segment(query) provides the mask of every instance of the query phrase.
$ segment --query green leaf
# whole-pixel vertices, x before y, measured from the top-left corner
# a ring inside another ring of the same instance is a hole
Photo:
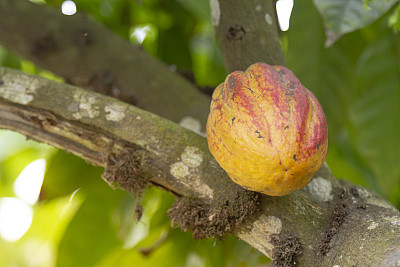
[[[330,165],[332,170],[337,177],[343,177],[355,183],[364,185],[390,199],[394,204],[399,203],[400,196],[394,188],[399,182],[400,176],[397,158],[400,154],[400,123],[399,119],[400,95],[399,68],[400,56],[400,38],[389,29],[386,22],[388,14],[367,27],[347,34],[329,48],[324,48],[322,22],[315,8],[310,1],[302,1],[295,4],[291,22],[291,26],[287,34],[288,40],[288,48],[287,57],[289,66],[306,87],[313,91],[324,109],[327,118],[329,131],[329,147],[327,161]]]
[[[1,145],[0,154],[0,196],[14,197],[14,191],[13,187],[16,179],[24,168],[33,161],[42,158],[47,159],[56,150],[49,146],[32,141],[26,141],[26,137],[20,134],[13,132],[0,130],[0,147]]]
[[[41,200],[47,200],[52,199],[70,194],[74,191],[80,188],[85,188],[85,190],[96,190],[95,188],[99,186],[99,182],[102,183],[101,176],[103,169],[98,167],[94,167],[88,164],[83,160],[71,154],[66,153],[65,151],[59,150],[48,162],[43,184],[41,194]]]
[[[210,85],[215,87],[225,79],[226,73],[225,68],[223,64],[222,57],[218,48],[213,29],[212,23],[208,23],[201,26],[201,31],[191,39],[191,50],[193,61],[193,71],[195,75],[196,81],[200,86],[210,86]]]
[[[95,267],[118,266],[122,267],[135,265],[143,267],[148,266],[161,266],[165,267],[186,266],[263,266],[268,260],[265,256],[242,241],[233,236],[227,236],[224,241],[216,241],[212,239],[204,240],[194,240],[190,232],[186,233],[179,229],[171,229],[169,220],[167,216],[167,211],[172,203],[173,197],[167,193],[155,188],[151,188],[145,192],[141,203],[144,209],[142,220],[138,222],[132,218],[133,216],[132,211],[136,203],[127,203],[128,199],[123,200],[117,210],[117,217],[119,232],[121,237],[121,233],[125,233],[125,239],[124,248],[117,247],[100,262]],[[144,229],[144,235],[140,241],[132,244],[130,241],[131,236],[138,238],[141,234],[140,229]],[[127,225],[131,225],[131,232],[125,230]],[[121,223],[125,221],[130,223]]]
[[[58,245],[69,223],[76,213],[82,203],[82,199],[81,194],[78,193],[48,201],[40,202],[34,206],[34,214],[32,224],[29,230],[23,238],[24,239],[39,239],[43,241],[51,242],[51,245]]]
[[[113,191],[104,182],[104,189],[97,193],[88,195],[67,228],[59,245],[56,266],[61,267],[81,267],[92,266],[99,261],[115,248],[120,246],[121,242],[117,236],[116,230],[112,223],[112,215],[120,200],[127,193],[120,191]]]
[[[355,76],[357,96],[349,110],[350,120],[352,126],[350,134],[357,149],[365,158],[369,163],[373,171],[377,178],[381,193],[386,197],[393,199],[393,190],[400,178],[400,166],[398,163],[398,157],[400,154],[400,94],[400,37],[396,35],[382,23],[378,29],[380,31],[375,40],[368,45],[361,55],[357,63]]]
[[[160,12],[165,14],[170,20],[170,24],[168,28],[160,24],[158,36],[158,46],[157,57],[167,64],[172,64],[176,65],[178,69],[191,69],[192,61],[189,48],[190,40],[194,32],[195,20],[192,14],[185,9],[178,3],[174,1],[161,1],[159,6]]]
[[[131,248],[139,244],[142,246],[151,246],[163,233],[169,229],[170,225],[169,219],[167,217],[167,212],[173,201],[172,195],[155,188],[148,188],[141,198],[140,203],[142,207],[142,212],[140,220],[138,220],[136,209],[137,209],[138,201],[127,195],[120,203],[113,216],[114,222],[118,229],[118,234],[123,243],[124,248]]]
[[[395,32],[399,32],[400,30],[400,4],[398,4],[396,9],[394,9],[390,16],[388,20],[388,24]]]
[[[383,15],[386,12],[398,1],[396,0],[377,0],[369,1],[366,3],[362,0],[314,0],[314,3],[324,20],[326,35],[326,46],[330,46],[342,36],[342,35],[367,26]]]
[[[175,0],[178,2],[186,9],[200,18],[204,21],[208,21],[211,22],[210,10],[209,1],[189,0]]]
[[[21,65],[21,63],[18,57],[5,49],[1,46],[0,47],[0,66],[2,66],[12,68],[19,69]]]

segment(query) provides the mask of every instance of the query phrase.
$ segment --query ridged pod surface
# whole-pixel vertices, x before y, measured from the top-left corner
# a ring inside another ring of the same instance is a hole
[[[306,88],[300,82],[290,70],[281,66],[273,66],[263,63],[257,63],[250,66],[245,72],[236,71],[228,75],[224,83],[220,84],[213,93],[210,112],[207,123],[207,136],[209,149],[219,164],[228,174],[233,181],[247,189],[273,196],[282,196],[303,188],[311,179],[313,175],[322,165],[326,156],[328,144],[328,133],[325,115],[321,106],[314,95]]]

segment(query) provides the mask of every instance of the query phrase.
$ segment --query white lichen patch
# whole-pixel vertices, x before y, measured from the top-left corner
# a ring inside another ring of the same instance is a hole
[[[380,224],[376,222],[371,222],[371,223],[368,227],[367,229],[370,230],[374,229]]]
[[[189,168],[185,163],[181,162],[177,162],[173,164],[172,164],[170,168],[170,173],[175,177],[179,179],[182,179],[189,175]]]
[[[199,167],[203,160],[203,157],[200,151],[197,147],[189,146],[185,148],[185,149],[181,156],[182,162],[186,164],[188,166],[194,168]]]
[[[366,189],[362,187],[358,186],[355,187],[359,198],[362,199],[364,203],[381,207],[395,211],[397,211],[397,209],[388,202],[385,200],[379,197],[375,196],[370,192]]]
[[[204,198],[213,198],[213,193],[214,193],[212,189],[206,184],[201,181],[202,180],[195,178],[197,179],[194,179],[192,184],[193,184],[196,189],[196,192],[201,196]]]
[[[262,10],[262,7],[259,3],[258,5],[256,5],[255,9],[258,13],[259,12]]]
[[[281,232],[282,228],[282,224],[281,220],[277,217],[273,216],[269,216],[261,215],[256,223],[260,224],[259,226],[260,228],[262,224],[263,229],[266,233],[273,234],[278,234]]]
[[[356,188],[356,189],[359,197],[363,199],[372,197],[372,194],[370,192],[363,188],[359,187]]]
[[[306,210],[306,209],[303,205],[301,201],[297,200],[295,200],[296,212],[295,210],[296,214],[305,214]]]
[[[333,199],[332,190],[332,186],[331,182],[319,176],[311,180],[311,182],[306,186],[305,190],[309,192],[310,194],[316,198],[321,201],[329,201]]]
[[[194,132],[200,135],[205,136],[206,134],[202,132],[201,131],[201,124],[200,120],[197,119],[190,116],[187,116],[183,118],[182,119],[179,123],[181,126]]]
[[[125,116],[125,114],[126,106],[122,105],[123,104],[112,103],[111,104],[107,104],[104,109],[105,109],[106,115],[106,119],[108,120],[115,121],[117,122],[122,120]]]
[[[258,237],[268,241],[263,244],[267,250],[271,251],[274,247],[275,246],[271,243],[271,239],[270,236],[274,234],[278,234],[281,232],[282,228],[282,223],[280,219],[278,217],[272,216],[261,215],[254,223],[251,231],[252,235],[262,235],[262,237]]]
[[[84,117],[93,118],[97,117],[100,113],[100,107],[96,105],[98,101],[98,97],[92,95],[88,95],[87,93],[80,91],[76,91],[74,94],[74,99],[78,104],[78,109],[79,111],[72,114],[75,119],[80,119]]]
[[[371,198],[367,198],[363,201],[367,204],[369,204],[381,207],[395,211],[397,211],[397,209],[393,206],[387,202],[383,199],[382,199],[375,197],[369,197]]]
[[[221,13],[220,9],[220,5],[218,0],[210,0],[211,18],[213,26],[215,26],[215,27],[219,25],[220,17]]]
[[[200,196],[208,198],[213,197],[213,190],[206,184],[201,180],[201,173],[198,167],[200,166],[203,161],[203,156],[199,148],[192,146],[187,146],[184,150],[180,157],[180,161],[173,163],[170,167],[170,173],[176,178],[183,184],[188,187],[197,192]]]
[[[6,74],[1,78],[2,84],[0,92],[0,96],[12,102],[25,105],[33,100],[37,90],[41,85],[39,80],[35,78],[23,75],[19,75],[17,78],[15,75]]]
[[[263,214],[252,224],[250,231],[240,231],[237,233],[239,238],[251,244],[257,249],[267,256],[271,258],[273,253],[274,245],[272,241],[271,235],[278,234],[282,231],[282,224],[281,220],[277,217],[273,216],[267,216]]]
[[[384,219],[391,223],[392,226],[400,227],[400,217],[398,216],[394,216],[390,217],[384,217]]]
[[[266,21],[268,25],[272,25],[273,21],[271,15],[268,13],[266,13],[265,16],[265,21]]]

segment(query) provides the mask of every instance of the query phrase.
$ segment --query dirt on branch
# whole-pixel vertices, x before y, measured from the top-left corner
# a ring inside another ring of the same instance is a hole
[[[235,199],[231,204],[227,201],[223,203],[214,203],[211,205],[202,203],[195,198],[187,197],[183,197],[177,200],[168,212],[172,225],[178,225],[185,231],[192,230],[193,238],[198,239],[210,238],[221,239],[226,233],[230,233],[256,211],[259,204],[259,194],[251,191],[241,190],[236,193]]]

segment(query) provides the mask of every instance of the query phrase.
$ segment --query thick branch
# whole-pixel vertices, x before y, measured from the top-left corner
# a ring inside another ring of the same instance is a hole
[[[229,71],[244,70],[253,63],[260,62],[265,62],[271,65],[285,65],[285,61],[278,35],[278,28],[275,9],[275,1],[271,0],[249,0],[245,1],[237,0],[211,0],[212,18],[223,57],[225,66]]]
[[[195,197],[211,205],[219,205],[223,203],[235,203],[235,196],[244,190],[233,183],[215,161],[209,152],[204,138],[167,120],[114,99],[93,93],[87,92],[75,87],[57,83],[41,78],[6,69],[0,67],[0,127],[20,132],[30,137],[56,146],[76,154],[93,164],[109,168],[110,159],[122,160],[126,154],[134,167],[136,177],[127,177],[132,181],[145,176],[153,182],[181,195]],[[262,196],[259,208],[247,221],[234,231],[235,234],[268,256],[277,260],[290,256],[291,245],[295,244],[298,249],[296,261],[305,266],[326,266],[337,264],[343,266],[385,266],[400,259],[400,217],[398,212],[388,203],[362,188],[337,181],[326,168],[322,168],[307,188],[285,197],[274,197]],[[328,229],[331,236],[325,236]]]
[[[145,53],[140,47],[132,45],[88,17],[79,13],[73,16],[65,16],[59,11],[45,5],[34,4],[27,0],[0,0],[0,43],[12,51],[24,58],[32,60],[35,64],[49,70],[62,77],[69,83],[107,95],[115,97],[169,119],[178,122],[187,115],[200,120],[204,128],[209,106],[209,98],[201,93],[187,81],[175,73],[171,72],[166,66]]]

